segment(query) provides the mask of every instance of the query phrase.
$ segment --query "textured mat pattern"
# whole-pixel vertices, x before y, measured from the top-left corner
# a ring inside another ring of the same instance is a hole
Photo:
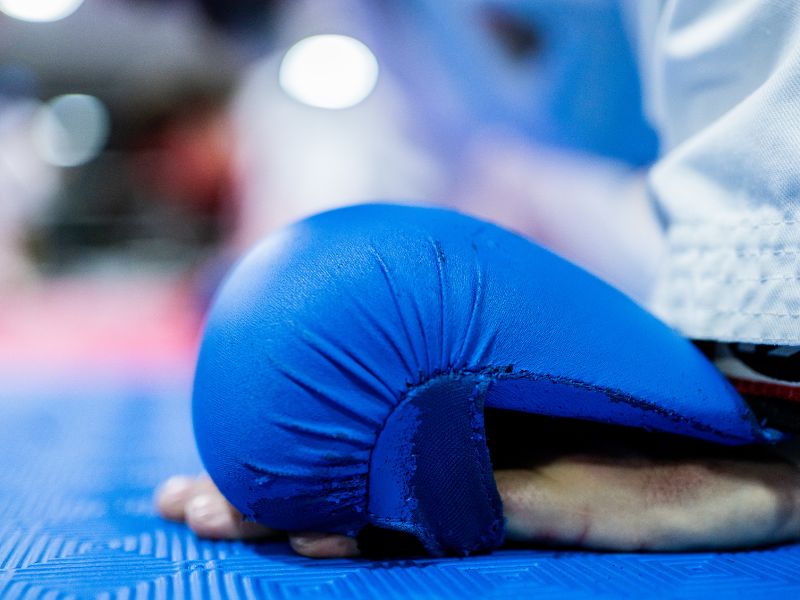
[[[297,557],[282,543],[253,545],[200,541],[183,526],[164,522],[155,516],[150,501],[152,487],[163,477],[174,472],[194,472],[199,468],[189,428],[186,393],[129,389],[125,391],[41,394],[0,392],[0,598],[49,599],[86,598],[154,599],[159,598],[489,598],[529,597],[544,598],[633,597],[800,597],[800,545],[747,553],[670,555],[626,555],[539,551],[505,551],[479,558],[377,562],[344,560],[314,561]]]

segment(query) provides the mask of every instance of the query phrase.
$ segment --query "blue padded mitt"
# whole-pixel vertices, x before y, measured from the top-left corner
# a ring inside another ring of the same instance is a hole
[[[695,347],[612,287],[529,241],[493,225],[448,210],[390,205],[363,205],[319,214],[268,237],[242,260],[222,285],[209,315],[196,372],[193,407],[195,433],[202,460],[219,489],[246,517],[281,530],[324,531],[355,535],[367,524],[414,534],[432,554],[466,554],[493,549],[503,540],[502,504],[494,482],[483,426],[483,407],[583,419],[682,434],[727,445],[764,441],[772,433],[761,429],[742,399]]]

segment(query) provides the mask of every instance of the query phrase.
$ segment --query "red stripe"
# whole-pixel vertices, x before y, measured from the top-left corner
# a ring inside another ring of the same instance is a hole
[[[763,397],[779,398],[785,400],[800,401],[800,387],[794,387],[775,383],[740,379],[736,378],[728,378],[734,386],[741,394]]]

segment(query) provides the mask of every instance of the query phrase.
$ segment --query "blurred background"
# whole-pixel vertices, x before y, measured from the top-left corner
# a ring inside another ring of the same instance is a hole
[[[0,0],[0,382],[59,384],[123,379],[137,381],[190,376],[202,314],[226,269],[251,244],[278,227],[318,211],[364,201],[410,202],[455,207],[512,228],[591,270],[640,301],[644,299],[660,253],[660,225],[645,191],[643,172],[658,154],[657,141],[643,114],[632,31],[624,8],[617,0],[69,0]]]

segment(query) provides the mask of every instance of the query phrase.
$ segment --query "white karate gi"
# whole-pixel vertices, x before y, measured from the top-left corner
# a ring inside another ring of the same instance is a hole
[[[666,220],[667,249],[650,302],[653,311],[690,338],[789,345],[800,345],[800,3],[796,0],[631,0],[626,7],[635,19],[647,111],[660,134],[662,156],[649,173],[649,187]]]

